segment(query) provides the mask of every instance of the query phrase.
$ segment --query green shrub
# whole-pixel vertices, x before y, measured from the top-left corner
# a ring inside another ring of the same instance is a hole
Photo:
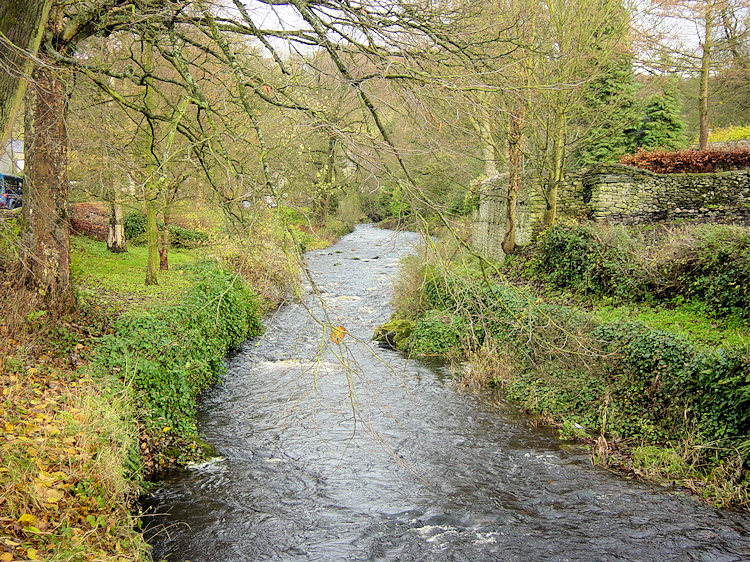
[[[621,240],[619,244],[607,244],[593,226],[556,223],[545,230],[536,241],[532,261],[532,269],[543,278],[561,288],[570,288],[586,294],[609,296],[622,299],[642,296],[645,292],[642,283],[642,274],[639,270],[636,258]]]
[[[209,238],[207,233],[191,229],[184,228],[177,225],[169,225],[169,233],[170,245],[179,248],[196,248],[208,242]],[[145,237],[147,216],[140,212],[131,212],[124,215],[123,219],[125,235],[127,240],[135,242],[141,241]],[[164,224],[160,222],[157,225],[161,232],[164,228]]]
[[[379,203],[384,212],[385,218],[396,217],[406,219],[410,218],[414,211],[412,207],[410,198],[400,184],[397,183],[381,191],[381,195],[379,199]]]
[[[412,336],[412,348],[415,353],[423,355],[443,355],[460,349],[461,340],[466,328],[463,319],[459,316],[438,310],[427,311],[416,323]]]
[[[184,228],[176,225],[170,225],[169,232],[170,244],[175,247],[182,248],[193,248],[198,247],[208,242],[209,238],[207,233],[191,229]]]
[[[598,327],[593,334],[601,342],[604,353],[612,354],[610,373],[611,396],[616,414],[610,417],[608,430],[617,435],[629,437],[635,436],[656,439],[679,436],[683,429],[684,413],[690,402],[690,396],[685,392],[689,378],[689,368],[694,352],[692,344],[677,335],[659,330],[652,330],[641,324],[629,322],[614,322]]]
[[[663,301],[691,299],[705,304],[713,316],[750,315],[750,231],[743,227],[720,225],[703,225],[681,230],[671,237],[657,236],[648,245],[644,240],[632,238],[624,228],[612,228],[589,224],[554,224],[539,236],[530,253],[530,264],[521,273],[534,275],[560,288],[570,289],[581,294],[611,298],[618,302],[659,300]]]
[[[146,228],[146,215],[141,212],[134,211],[124,214],[123,221],[125,236],[127,240],[132,240],[145,234]]]
[[[694,404],[694,411],[698,418],[699,430],[707,441],[720,443],[728,440],[747,439],[750,434],[750,350],[743,347],[702,351],[696,356],[690,367],[689,375]]]
[[[189,273],[195,280],[193,287],[177,305],[156,307],[146,311],[132,311],[119,318],[114,327],[114,334],[103,338],[97,350],[96,368],[109,372],[119,373],[124,380],[131,383],[140,410],[139,417],[149,429],[169,428],[186,437],[196,437],[195,414],[197,394],[216,381],[224,371],[224,357],[229,350],[236,348],[249,337],[260,333],[261,327],[256,299],[238,277],[208,262],[190,268]]]
[[[721,225],[705,225],[696,229],[693,243],[683,249],[676,259],[660,264],[662,278],[677,280],[662,293],[665,298],[679,296],[705,302],[716,316],[724,316],[735,314],[750,316],[750,231],[746,228]]]

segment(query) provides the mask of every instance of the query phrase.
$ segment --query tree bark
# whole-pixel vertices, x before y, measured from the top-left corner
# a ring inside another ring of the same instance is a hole
[[[35,54],[38,49],[49,14],[50,0],[26,0],[24,1],[8,1],[0,3],[0,70],[0,131],[0,155],[1,155],[9,135],[12,124],[21,106],[26,86],[27,78],[32,70],[32,61],[24,52]]]
[[[158,273],[160,259],[159,252],[158,238],[157,211],[156,202],[154,194],[159,191],[152,186],[147,185],[146,206],[146,213],[147,217],[146,226],[146,232],[148,255],[145,283],[147,285],[158,285]],[[154,182],[153,177],[146,181],[148,185]]]
[[[713,0],[705,0],[704,31],[704,39],[702,47],[699,94],[699,122],[700,126],[699,135],[699,150],[705,150],[707,146],[709,132],[708,123],[708,88],[711,58],[711,52],[713,41],[712,35],[713,31]]]
[[[160,242],[159,253],[160,261],[159,266],[161,270],[165,271],[169,269],[168,258],[170,243],[170,213],[168,204],[165,204],[164,210],[162,211],[163,225],[163,229],[160,236]]]
[[[74,304],[70,270],[70,256],[67,165],[68,161],[68,139],[65,121],[66,103],[66,91],[58,70],[47,64],[34,69],[26,101],[25,130],[25,168],[24,203],[25,231],[22,241],[22,263],[26,283],[43,297],[46,307],[63,311],[71,308]]]
[[[518,197],[521,189],[523,160],[523,110],[510,115],[508,138],[508,191],[506,215],[506,231],[502,244],[502,248],[505,254],[510,255],[516,250],[516,230]]]
[[[117,199],[116,195],[113,195],[114,199],[110,203],[110,217],[107,241],[107,248],[110,252],[117,253],[122,253],[127,251],[124,229],[124,225],[122,204]]]
[[[560,185],[562,181],[565,159],[565,138],[566,116],[563,111],[557,111],[555,115],[554,120],[551,159],[549,163],[549,175],[545,191],[545,197],[546,205],[543,220],[544,227],[550,226],[554,221],[556,217],[557,203],[557,197]]]

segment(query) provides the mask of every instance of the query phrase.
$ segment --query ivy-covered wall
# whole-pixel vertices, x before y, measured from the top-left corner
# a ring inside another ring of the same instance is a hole
[[[663,220],[688,219],[703,222],[725,222],[750,224],[750,170],[732,171],[707,174],[659,174],[618,164],[604,164],[567,175],[558,195],[558,218],[588,218],[598,221],[627,224],[644,224]],[[489,256],[501,257],[502,251],[500,247],[505,229],[507,173],[487,179],[479,184],[479,209],[474,213],[473,240],[478,250]],[[527,174],[519,201],[518,212],[517,241],[520,245],[528,244],[534,235],[541,230],[545,203],[538,179],[532,174]]]

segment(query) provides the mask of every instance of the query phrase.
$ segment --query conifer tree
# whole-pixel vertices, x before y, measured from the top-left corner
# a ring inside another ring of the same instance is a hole
[[[647,105],[638,135],[638,146],[645,149],[676,149],[683,148],[686,142],[680,104],[675,90],[668,88],[661,93],[653,96]]]

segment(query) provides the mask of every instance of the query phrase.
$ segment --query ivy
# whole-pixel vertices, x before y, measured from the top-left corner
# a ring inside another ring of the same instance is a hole
[[[262,331],[256,298],[237,276],[219,268],[216,264],[208,262],[186,268],[195,281],[192,288],[177,305],[156,306],[148,310],[133,310],[120,317],[114,327],[114,333],[103,338],[98,345],[96,367],[100,370],[118,374],[125,382],[131,384],[139,411],[139,419],[150,429],[170,428],[185,437],[197,436],[195,421],[196,399],[200,392],[217,381],[224,372],[224,356],[249,338]]]

